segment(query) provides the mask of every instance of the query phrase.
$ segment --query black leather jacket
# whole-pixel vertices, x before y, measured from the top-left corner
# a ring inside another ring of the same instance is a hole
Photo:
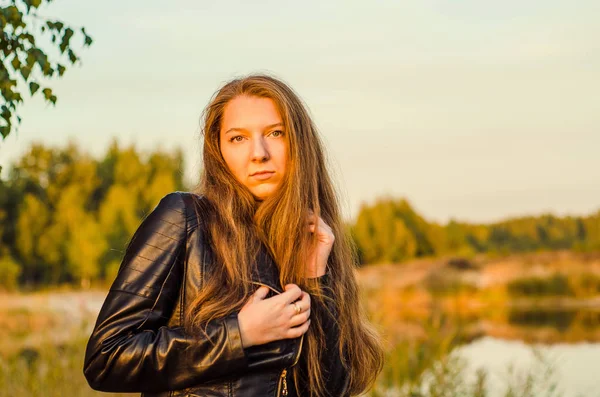
[[[191,336],[185,332],[186,319],[184,313],[202,287],[205,275],[215,270],[214,255],[203,231],[202,211],[206,209],[206,198],[191,193],[176,192],[166,195],[140,225],[127,249],[115,280],[102,307],[87,346],[84,364],[84,374],[91,387],[95,390],[117,392],[141,392],[145,397],[188,396],[262,396],[285,396],[308,395],[306,390],[295,390],[291,369],[293,365],[302,365],[301,355],[304,336],[294,339],[285,339],[246,348],[242,347],[237,312],[209,323],[207,330],[210,341],[203,336]],[[332,396],[346,396],[348,375],[341,363],[337,347],[339,333],[336,325],[314,298],[311,302],[311,316],[321,316],[325,324],[327,346],[333,346],[322,365],[327,375],[327,389]],[[270,255],[263,250],[253,276],[254,284],[267,286],[271,289],[267,298],[283,291],[279,283],[278,270]],[[329,274],[319,277],[322,286],[327,286]],[[329,289],[323,287],[322,292],[328,294]],[[334,313],[336,307],[329,307]]]

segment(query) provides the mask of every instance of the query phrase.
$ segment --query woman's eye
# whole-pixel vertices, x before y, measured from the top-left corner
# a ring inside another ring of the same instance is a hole
[[[239,140],[236,138],[243,138],[242,136],[238,135],[239,136],[235,136],[230,139],[230,142],[241,142],[241,139]]]
[[[272,132],[272,135],[277,133],[279,134],[274,136],[279,136],[283,135],[283,131],[279,130],[276,130]]]

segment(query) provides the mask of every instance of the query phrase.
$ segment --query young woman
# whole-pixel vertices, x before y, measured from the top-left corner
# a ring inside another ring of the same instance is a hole
[[[84,373],[90,385],[98,391],[141,392],[146,396],[346,396],[360,394],[372,386],[384,363],[381,343],[362,311],[354,273],[357,259],[343,226],[338,201],[325,164],[325,157],[316,127],[298,96],[285,83],[268,75],[253,75],[226,83],[211,100],[203,115],[203,173],[197,194],[178,192],[167,194],[141,224],[128,246],[120,269],[101,310],[86,350]]]

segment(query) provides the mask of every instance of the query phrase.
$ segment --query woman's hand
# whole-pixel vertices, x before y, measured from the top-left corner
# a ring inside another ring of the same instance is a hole
[[[335,238],[331,227],[325,223],[321,217],[317,217],[312,210],[309,209],[308,224],[308,228],[311,233],[317,233],[317,245],[310,254],[309,252],[306,274],[306,278],[314,278],[319,277],[325,274],[327,263]]]
[[[310,323],[310,295],[302,290],[295,284],[287,284],[284,288],[285,292],[267,299],[268,287],[262,286],[257,289],[238,313],[238,320],[243,347],[265,344],[271,341],[299,337],[307,331]],[[294,303],[301,309],[297,314]]]

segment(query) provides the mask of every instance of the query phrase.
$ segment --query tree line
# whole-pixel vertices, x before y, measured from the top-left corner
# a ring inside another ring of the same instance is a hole
[[[60,148],[34,144],[8,169],[8,177],[0,181],[0,289],[66,284],[75,284],[85,287],[96,281],[110,282],[116,274],[127,243],[143,219],[166,193],[176,190],[187,190],[182,178],[183,156],[181,149],[173,152],[159,151],[142,153],[133,146],[122,147],[114,140],[102,157],[94,158],[72,143]],[[362,264],[397,263],[414,258],[452,254],[466,256],[482,253],[503,253],[563,249],[586,251],[600,250],[600,211],[585,217],[557,217],[549,214],[511,219],[491,224],[476,224],[453,221],[443,225],[428,221],[416,212],[407,200],[387,197],[360,208],[356,221],[347,225],[347,230],[355,241]]]
[[[536,216],[525,216],[488,224],[480,224],[461,222],[453,220],[444,225],[433,222],[429,222],[416,212],[406,199],[382,198],[371,205],[362,205],[356,222],[351,227],[352,236],[357,244],[362,263],[395,263],[418,257],[449,255],[458,255],[468,257],[481,253],[500,255],[511,253],[569,249],[583,252],[600,251],[600,210],[587,216],[574,216],[558,217],[549,213]]]
[[[63,148],[51,148],[34,143],[27,152],[10,167],[7,179],[0,182],[0,285],[11,289],[18,285],[35,286],[71,283],[87,286],[94,280],[109,279],[115,275],[127,243],[143,219],[167,192],[184,189],[182,180],[183,156],[181,149],[172,153],[159,151],[144,155],[133,146],[122,148],[114,141],[101,159],[92,158],[73,143]]]

